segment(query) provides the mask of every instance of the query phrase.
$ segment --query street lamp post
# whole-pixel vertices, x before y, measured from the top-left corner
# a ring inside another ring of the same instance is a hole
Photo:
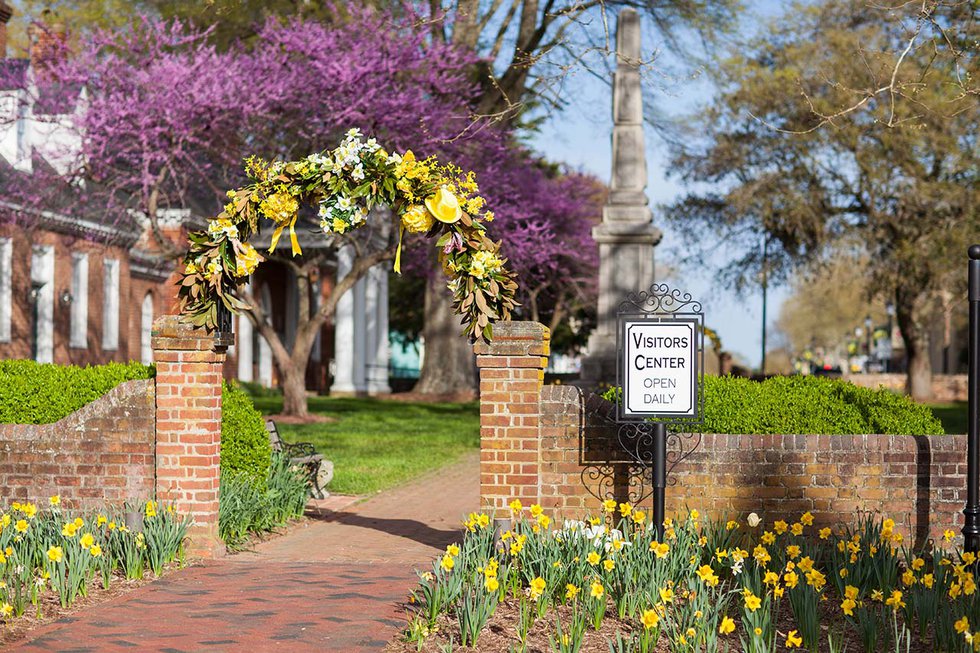
[[[969,351],[967,469],[967,498],[964,510],[964,525],[962,530],[965,550],[976,553],[980,547],[980,422],[980,418],[977,393],[980,389],[980,332],[980,245],[972,245],[968,251]]]
[[[864,321],[866,333],[866,352],[867,356],[865,364],[865,371],[869,372],[868,366],[871,359],[872,349],[872,341],[873,337],[872,332],[873,322],[871,316],[867,315]]]
[[[885,307],[888,320],[887,322],[888,338],[888,355],[885,361],[885,373],[891,372],[892,359],[894,355],[893,328],[893,319],[895,315],[895,304],[891,301],[887,301]]]

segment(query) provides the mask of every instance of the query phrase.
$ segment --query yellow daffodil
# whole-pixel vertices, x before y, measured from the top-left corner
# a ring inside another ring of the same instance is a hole
[[[426,198],[424,202],[425,206],[436,220],[446,224],[451,224],[459,221],[462,216],[462,210],[460,206],[458,198],[445,186],[439,188],[435,194]]]
[[[569,583],[566,586],[565,598],[569,600],[574,600],[580,592],[580,588],[573,584]]]
[[[670,548],[669,544],[665,543],[661,543],[654,541],[650,543],[650,549],[656,556],[659,559],[665,558],[669,554]]]
[[[59,546],[53,546],[48,549],[47,554],[48,559],[53,562],[60,562],[63,560],[64,554],[63,548]]]
[[[611,572],[615,567],[615,562],[611,559],[607,559],[603,561],[603,566],[606,572]]]
[[[601,582],[597,580],[592,582],[590,589],[590,596],[594,598],[601,599],[604,595],[604,588]]]
[[[599,564],[601,557],[597,552],[593,551],[588,554],[586,559],[588,564],[594,566]]]
[[[445,571],[450,571],[454,568],[455,562],[454,558],[451,555],[447,554],[442,557],[440,564],[441,568]]]
[[[661,600],[664,604],[671,603],[674,598],[674,593],[672,589],[668,588],[661,588],[659,591],[659,595]]]
[[[783,520],[776,520],[773,526],[776,534],[781,535],[787,531],[788,527],[787,523]]]
[[[723,617],[723,618],[719,627],[719,633],[724,635],[725,634],[729,634],[735,631],[736,626],[734,620],[727,616]]]
[[[969,622],[968,617],[964,616],[958,620],[954,623],[954,627],[957,633],[961,634],[969,630]]]
[[[761,598],[753,594],[749,593],[744,598],[744,602],[745,608],[753,612],[757,611],[761,606]]]
[[[896,611],[900,608],[906,605],[903,600],[903,592],[898,590],[894,590],[889,598],[885,600],[885,604],[891,607]]]
[[[650,629],[656,627],[659,622],[659,617],[655,610],[650,609],[644,611],[642,614],[641,621],[645,629]]]
[[[784,645],[788,648],[799,648],[803,642],[802,637],[798,636],[798,630],[791,630],[788,634]]]

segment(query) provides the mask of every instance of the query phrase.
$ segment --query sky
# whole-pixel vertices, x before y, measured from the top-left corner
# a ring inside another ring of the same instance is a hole
[[[575,169],[589,172],[609,183],[611,171],[611,142],[612,124],[610,87],[586,71],[573,71],[565,82],[567,106],[547,119],[531,142],[531,146],[551,160],[563,162]],[[724,349],[752,367],[758,366],[761,358],[762,316],[762,289],[736,297],[733,292],[716,283],[713,272],[726,262],[723,251],[718,250],[717,258],[696,269],[685,268],[670,283],[702,300],[707,325],[719,332]],[[654,216],[654,225],[665,233],[655,252],[655,264],[672,266],[678,258],[670,250],[683,250],[686,242],[664,224],[658,205],[668,204],[684,192],[684,185],[675,178],[668,178],[667,169],[669,164],[667,146],[650,128],[646,129],[646,144],[648,175],[647,193]],[[655,95],[669,113],[683,114],[710,98],[710,88],[695,79],[674,79],[669,82],[656,84]],[[769,287],[767,317],[769,335],[768,348],[772,349],[772,326],[788,293],[787,287]],[[765,17],[775,15],[787,4],[772,0],[746,2],[753,16]],[[643,54],[658,46],[648,30],[643,35]],[[644,84],[652,84],[657,77],[655,69],[652,74],[644,75]],[[760,24],[751,18],[745,24]]]

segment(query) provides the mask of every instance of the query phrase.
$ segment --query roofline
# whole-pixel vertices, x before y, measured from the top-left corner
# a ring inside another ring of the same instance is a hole
[[[43,221],[49,224],[62,233],[83,236],[94,234],[105,238],[107,242],[127,247],[131,247],[139,240],[140,234],[136,229],[114,228],[82,218],[74,218],[64,214],[44,209],[29,208],[22,205],[4,200],[0,200],[0,208],[4,208],[19,212],[32,213],[41,217]]]

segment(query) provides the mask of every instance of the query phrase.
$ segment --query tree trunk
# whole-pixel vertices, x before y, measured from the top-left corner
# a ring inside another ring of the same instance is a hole
[[[926,401],[932,398],[932,373],[929,355],[929,337],[922,313],[924,300],[919,291],[898,287],[896,294],[896,318],[905,344],[907,365],[906,391],[915,401]]]
[[[425,355],[419,381],[416,387],[416,392],[434,394],[450,394],[476,391],[476,376],[475,357],[469,340],[463,336],[459,317],[452,311],[452,297],[446,286],[445,277],[437,261],[431,277],[426,283],[425,298],[425,320],[423,331]]]
[[[308,417],[305,376],[305,366],[291,364],[287,370],[279,369],[282,375],[283,405],[282,414],[303,418]]]

